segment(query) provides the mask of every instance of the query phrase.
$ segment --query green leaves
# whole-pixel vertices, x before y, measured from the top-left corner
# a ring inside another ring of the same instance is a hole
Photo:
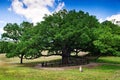
[[[19,25],[15,23],[14,24],[10,23],[9,23],[4,27],[5,33],[2,34],[2,38],[8,39],[7,40],[9,44],[8,46],[4,46],[5,48],[8,47],[7,51],[6,56],[10,58],[10,57],[19,56],[17,57],[21,58],[21,64],[22,62],[23,57],[28,58],[28,56],[33,59],[34,58],[36,58],[36,56],[33,55],[35,55],[40,56],[41,52],[40,54],[40,47],[37,45],[39,44],[37,40],[35,39],[39,39],[34,35],[36,34],[36,30],[34,29],[33,28],[33,24],[28,22],[24,22]],[[12,41],[9,41],[10,40]]]
[[[20,30],[19,27],[15,22],[14,24],[8,23],[4,28],[5,33],[2,34],[2,38],[4,38],[11,39],[15,41],[19,40],[20,36],[20,32],[19,34]]]
[[[119,47],[120,41],[120,36],[118,32],[119,30],[120,32],[120,28],[116,25],[115,25],[110,22],[106,21],[104,22],[103,22],[101,26],[103,27],[101,27],[96,29],[96,31],[94,31],[94,34],[96,34],[96,39],[93,43],[97,49],[99,49],[101,53],[104,53],[110,55],[108,54],[115,55],[120,55],[119,50],[120,52],[120,45]],[[116,29],[118,29],[117,31],[116,33]]]
[[[23,56],[28,59],[33,59],[41,56],[41,51],[46,50],[48,50],[48,52],[56,52],[64,52],[70,54],[70,53],[75,51],[76,50],[87,51],[95,54],[100,53],[108,54],[109,53],[113,55],[120,55],[120,27],[111,23],[112,22],[106,21],[100,24],[96,18],[95,16],[92,16],[87,13],[85,13],[82,11],[77,12],[74,10],[69,11],[65,10],[62,10],[57,13],[44,17],[45,20],[39,23],[38,22],[36,26],[33,26],[33,24],[28,22],[24,22],[19,25],[15,23],[13,24],[9,23],[4,27],[5,33],[2,34],[2,37],[12,41],[14,42],[9,42],[9,45],[5,48],[4,49],[6,50],[8,46],[7,57],[21,56],[19,55]],[[6,46],[1,43],[0,42],[1,46]]]
[[[88,50],[88,45],[90,48],[90,43],[93,37],[91,37],[93,28],[96,28],[99,24],[97,20],[94,16],[90,16],[88,13],[84,13],[83,11],[76,12],[75,10],[68,11],[65,10],[61,11],[57,12],[59,13],[55,13],[52,15],[45,17],[45,21],[44,21],[40,23],[39,23],[35,29],[38,30],[38,34],[37,36],[42,38],[39,38],[39,43],[42,47],[43,45],[45,49],[50,50],[50,49],[55,50],[57,49],[62,50],[62,48],[66,46],[70,51],[74,51],[74,49]]]

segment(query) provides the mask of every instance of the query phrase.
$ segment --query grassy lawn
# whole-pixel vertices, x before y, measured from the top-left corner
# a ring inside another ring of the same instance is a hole
[[[23,67],[1,67],[0,70],[0,80],[120,80],[120,67],[118,66],[105,65],[98,67],[94,69],[89,69],[85,68],[84,70],[85,71],[80,73],[78,70],[79,69],[63,70],[59,71],[47,70],[36,69]]]
[[[118,56],[116,61],[116,57],[112,57],[112,59],[108,57],[102,57],[104,58],[100,58],[100,60],[104,59],[111,60],[115,60],[112,62],[115,62],[116,64],[114,65],[108,64],[104,64],[100,66],[98,66],[94,68],[83,68],[83,72],[79,72],[79,69],[75,68],[77,69],[73,69],[59,70],[49,70],[37,69],[33,67],[28,67],[24,66],[24,67],[19,65],[13,66],[15,65],[4,65],[0,66],[0,80],[120,80],[120,66],[118,65],[116,65],[120,63],[120,59]],[[8,63],[12,62],[12,63],[16,62],[15,63],[17,62],[13,60],[15,60],[19,61],[18,58],[8,59],[5,58],[4,55],[0,55],[0,59],[1,63],[5,62],[6,61]],[[39,59],[31,61],[33,62],[29,61],[29,63],[31,63],[38,62],[39,60],[44,61],[44,58],[41,58]],[[52,59],[57,59],[60,57],[52,57]],[[24,60],[24,62],[28,63],[28,61]],[[45,58],[45,60],[48,59],[50,58]],[[116,62],[117,60],[117,63]]]
[[[108,57],[100,57],[97,61],[97,62],[104,63],[111,63],[116,64],[120,64],[120,57],[106,56]]]

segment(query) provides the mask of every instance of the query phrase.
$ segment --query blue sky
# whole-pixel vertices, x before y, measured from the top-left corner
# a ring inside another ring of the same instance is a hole
[[[43,20],[42,18],[44,15],[45,14],[51,14],[56,11],[56,12],[60,10],[60,9],[67,8],[65,9],[70,10],[74,9],[78,11],[81,10],[88,12],[92,15],[94,15],[101,21],[108,19],[112,19],[115,18],[120,19],[120,0],[23,0],[0,0],[0,34],[4,33],[3,32],[3,30],[2,30],[6,23],[21,23],[23,21],[29,21],[34,23],[39,22]]]
[[[100,18],[104,18],[103,19],[109,16],[114,15],[120,13],[120,0],[71,0],[67,1],[69,0],[64,0],[66,4],[65,4],[67,9],[71,9],[82,10],[88,12],[93,15],[94,15],[98,16],[96,17],[100,19]]]

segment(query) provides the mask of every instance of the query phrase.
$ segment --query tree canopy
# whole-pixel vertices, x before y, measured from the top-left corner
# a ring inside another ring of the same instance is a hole
[[[112,23],[108,21],[104,21],[99,29],[98,27],[96,31],[95,32],[95,33],[97,36],[96,35],[97,38],[95,39],[98,39],[93,42],[94,44],[97,48],[98,50],[99,48],[100,53],[104,53],[104,55],[109,55],[120,56],[120,27],[118,25],[112,24]]]
[[[10,43],[6,46],[9,46],[8,51],[6,54],[7,57],[11,57],[18,56],[20,59],[20,63],[23,63],[23,58],[30,59],[36,58],[40,55],[39,52],[39,48],[40,47],[36,46],[36,42],[31,39],[33,38],[31,38],[33,34],[32,29],[33,31],[33,24],[28,22],[24,22],[19,25],[15,23],[13,24],[9,23],[4,27],[5,33],[2,34],[2,38],[6,40],[8,40],[6,41]]]
[[[62,63],[64,64],[68,64],[69,62],[69,57],[71,57],[71,53],[75,52],[76,54],[80,52],[81,51],[88,51],[90,54],[95,55],[99,55],[102,53],[107,54],[116,55],[120,56],[120,45],[119,47],[120,41],[120,27],[108,21],[104,21],[103,23],[99,23],[95,16],[91,15],[89,15],[89,13],[81,11],[77,11],[73,10],[68,11],[64,9],[58,12],[48,16],[47,15],[44,17],[44,21],[38,23],[34,26],[33,24],[28,22],[24,22],[19,25],[15,23],[13,24],[9,23],[4,27],[5,33],[1,34],[3,38],[13,40],[13,42],[10,42],[9,47],[10,45],[10,48],[7,53],[7,57],[12,57],[16,56],[20,57],[21,64],[23,59],[23,58],[30,59],[39,58],[37,57],[44,56],[40,53],[45,50],[49,51],[48,52],[48,55],[61,55],[62,57]]]
[[[34,28],[38,30],[37,33],[38,31],[37,35],[39,43],[38,45],[39,45],[43,46],[44,50],[48,50],[50,52],[55,52],[53,53],[57,54],[61,53],[63,62],[63,64],[67,64],[68,63],[68,59],[70,55],[72,52],[83,51],[93,51],[90,48],[92,44],[93,36],[92,37],[92,32],[94,29],[95,28],[99,27],[99,23],[95,16],[92,16],[87,13],[85,13],[82,11],[77,12],[74,10],[70,11],[62,10],[57,13],[55,13],[52,15],[45,17],[45,21],[43,21],[40,23],[38,23],[36,27]]]

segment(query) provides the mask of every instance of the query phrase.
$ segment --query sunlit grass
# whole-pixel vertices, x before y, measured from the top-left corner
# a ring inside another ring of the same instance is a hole
[[[97,62],[106,63],[107,63],[120,64],[120,57],[115,57],[110,56],[106,57],[100,57],[97,61]]]
[[[34,62],[32,63],[36,62],[38,63],[39,62],[48,61],[52,60],[61,59],[61,56],[52,56],[48,57],[42,57],[34,59],[28,59],[30,60],[26,59],[23,59],[23,63],[31,63]],[[5,54],[0,54],[0,61],[3,61],[13,63],[19,63],[20,61],[20,59],[18,57],[8,58],[5,57]]]
[[[83,72],[79,72],[79,70],[78,69],[64,70],[59,71],[47,70],[38,69],[23,67],[0,67],[0,80],[120,80],[120,68],[119,66],[111,65],[113,66],[109,65],[104,65],[102,66],[97,67],[94,69],[90,69],[84,68],[84,71]]]
[[[85,68],[83,66],[83,72],[79,72],[79,69],[78,68],[74,69],[60,70],[45,70],[40,68],[40,69],[35,68],[33,67],[29,67],[26,65],[23,67],[22,65],[18,64],[15,63],[19,63],[19,58],[10,58],[12,59],[7,58],[3,55],[0,55],[0,59],[1,63],[5,63],[6,64],[6,62],[9,63],[13,63],[9,65],[1,65],[0,68],[0,80],[120,80],[120,66],[118,65],[120,61],[119,57],[102,57],[98,60],[104,60],[113,61],[114,63],[117,62],[117,65],[112,65],[111,63],[109,64],[104,64],[91,69]],[[62,57],[56,57],[52,56],[54,57],[45,58],[45,57],[34,60],[24,60],[24,63],[27,64],[34,64],[38,62],[38,63],[42,61],[49,60],[59,59]],[[17,65],[12,65],[14,63]]]

